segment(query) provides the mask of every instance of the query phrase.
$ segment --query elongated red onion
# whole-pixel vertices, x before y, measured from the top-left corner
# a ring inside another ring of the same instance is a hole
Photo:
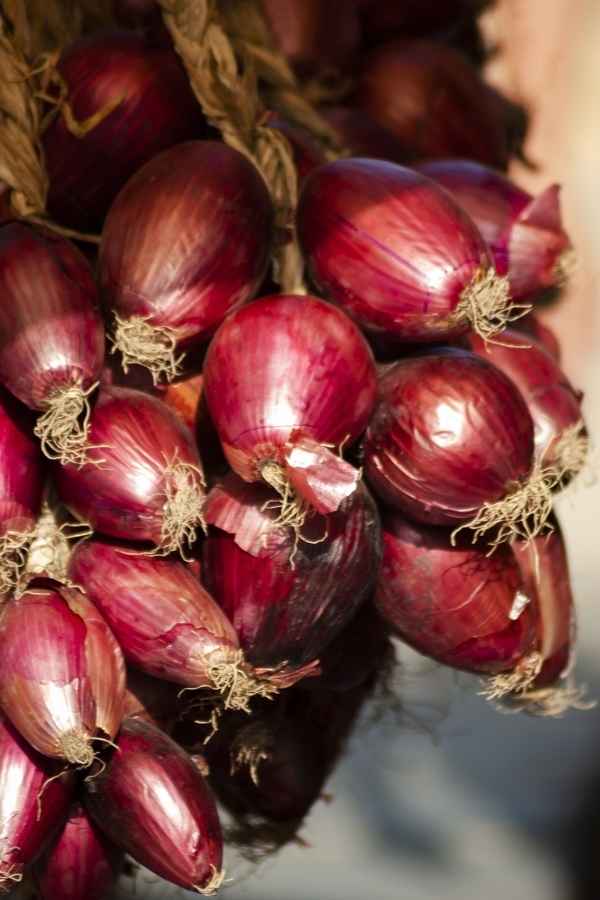
[[[41,506],[43,482],[43,463],[38,444],[33,435],[33,418],[28,410],[0,387],[0,598],[15,586],[24,563],[27,548],[32,537]]]
[[[72,773],[61,772],[59,765],[37,753],[4,717],[0,715],[0,893],[6,893],[22,880],[24,870],[42,851],[55,832],[61,827],[66,818],[74,786]]]
[[[103,835],[78,802],[73,807],[58,839],[37,863],[35,869],[36,883],[40,900],[105,900],[114,889],[123,864],[123,853]]]
[[[67,240],[21,222],[10,222],[0,227],[0,290],[3,300],[0,306],[0,381],[21,401],[32,409],[41,412],[34,430],[47,456],[80,465],[85,458],[88,444],[89,396],[99,380],[104,358],[104,329],[97,305],[97,294],[90,267],[80,252]]]
[[[512,549],[506,544],[499,547],[490,555],[486,546],[474,546],[463,541],[453,547],[448,530],[409,523],[399,513],[388,511],[383,516],[383,560],[375,601],[378,611],[401,638],[420,652],[448,666],[472,672],[498,676],[490,685],[490,696],[496,696],[529,686],[541,668],[542,660],[537,643],[538,610],[533,596],[528,594]]]
[[[373,587],[380,558],[380,539],[378,513],[373,501],[362,484],[332,515],[312,518],[304,527],[304,538],[294,552],[294,538],[290,531],[274,525],[277,513],[268,506],[273,493],[265,486],[246,484],[233,475],[211,490],[207,502],[207,522],[219,527],[211,529],[203,548],[203,573],[208,588],[234,626],[246,658],[255,666],[287,666],[297,668],[315,660],[350,620]],[[241,528],[237,527],[237,518],[243,519]],[[288,563],[294,553],[294,567]]]
[[[179,711],[177,701],[180,690],[175,684],[161,679],[152,677],[137,669],[130,666],[127,670],[127,684],[124,701],[124,717],[142,718],[159,728],[170,733],[177,719]]]
[[[400,41],[388,42],[374,50],[366,60],[357,92],[357,102],[381,125],[389,130],[405,145],[412,149],[415,157],[426,159],[463,156],[499,168],[504,168],[509,160],[504,106],[495,91],[483,81],[477,70],[462,53],[438,41]]]
[[[57,67],[59,77],[66,88],[66,103],[59,102],[58,113],[41,138],[50,183],[48,206],[50,214],[63,224],[83,231],[98,230],[112,201],[124,184],[143,164],[168,147],[205,134],[207,126],[183,68],[172,48],[155,45],[140,35],[125,31],[95,33],[78,40],[63,52]]]
[[[473,351],[494,365],[510,378],[519,390],[525,400],[535,426],[535,456],[542,465],[554,468],[560,481],[568,480],[580,471],[585,463],[588,447],[588,440],[581,408],[582,393],[573,388],[553,357],[533,339],[510,330],[505,330],[501,344],[485,343],[475,335],[470,337],[470,344]]]
[[[222,864],[222,834],[215,803],[207,785],[194,762],[178,745],[150,723],[137,719],[127,719],[123,724],[117,742],[118,748],[104,772],[86,784],[85,807],[105,835],[141,864],[174,884],[206,894],[213,894],[223,881]]]
[[[122,655],[114,637],[99,612],[81,591],[50,582],[51,587],[32,586],[8,603],[0,623],[0,705],[15,726],[34,748],[44,755],[84,767],[90,766],[95,757],[93,743],[98,738],[105,742],[113,739],[121,723],[125,685],[125,669]]]
[[[275,683],[255,672],[244,660],[235,630],[221,609],[187,566],[176,559],[151,557],[133,552],[130,548],[97,540],[80,543],[74,551],[70,562],[69,573],[72,580],[81,585],[106,618],[118,641],[128,662],[150,675],[191,688],[209,688],[222,694],[225,707],[247,709],[248,698],[255,694],[271,695],[276,692]]]
[[[195,540],[197,526],[201,523],[204,485],[201,463],[191,434],[174,413],[159,399],[138,391],[113,386],[102,388],[91,417],[89,462],[80,468],[71,465],[56,468],[55,481],[62,500],[77,518],[87,521],[96,530],[113,537],[141,541],[151,541],[164,553],[178,550]]]
[[[323,514],[335,511],[357,487],[360,473],[334,452],[334,448],[351,443],[364,431],[372,411],[376,392],[376,374],[371,350],[354,324],[337,309],[314,297],[288,295],[263,298],[237,311],[223,323],[210,345],[204,365],[206,402],[230,465],[246,481],[266,481],[281,494],[281,523],[301,527],[311,507]]]
[[[538,343],[542,345],[549,354],[560,364],[561,358],[561,349],[559,340],[554,331],[543,322],[534,313],[530,313],[525,316],[519,318],[511,324],[511,328],[524,334],[529,335]]]
[[[400,164],[406,164],[411,160],[413,155],[410,149],[404,146],[393,134],[373,120],[365,111],[357,107],[343,106],[333,106],[320,109],[321,114],[338,133],[340,145],[349,150],[352,156],[381,159]]]
[[[573,252],[570,240],[562,224],[559,199],[560,187],[554,184],[535,197],[518,187],[503,174],[471,160],[458,160],[452,159],[433,162],[419,166],[419,170],[445,188],[474,221],[489,246],[497,273],[508,276],[511,298],[518,300],[531,299],[542,290],[561,285],[569,274]]]
[[[534,424],[523,397],[506,375],[490,363],[466,350],[447,348],[433,349],[404,359],[387,368],[380,379],[380,403],[370,423],[364,446],[365,468],[369,482],[384,501],[418,521],[428,524],[451,525],[466,522],[476,537],[493,529],[494,544],[518,535],[528,537],[542,530],[552,506],[551,488],[557,480],[553,472],[534,465]]]
[[[445,191],[429,179],[412,170],[383,161],[363,159],[342,159],[318,168],[305,182],[298,209],[298,234],[312,277],[319,288],[348,311],[367,332],[388,334],[407,342],[428,342],[452,339],[472,328],[486,338],[503,329],[512,316],[507,283],[494,272],[487,246],[474,224]]]
[[[207,339],[230,311],[248,300],[260,286],[268,263],[273,213],[269,190],[257,169],[241,153],[220,142],[196,141],[175,146],[151,160],[128,181],[110,209],[103,231],[100,255],[100,271],[105,303],[114,317],[113,345],[121,351],[124,368],[137,363],[150,369],[156,381],[162,377],[171,380],[179,371],[183,351]]]

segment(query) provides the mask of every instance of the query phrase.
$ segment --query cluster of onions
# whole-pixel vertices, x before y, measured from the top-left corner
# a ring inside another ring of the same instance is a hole
[[[290,840],[317,799],[364,706],[386,682],[395,662],[393,637],[444,664],[483,677],[488,697],[534,713],[555,715],[584,702],[569,676],[574,647],[574,611],[563,539],[552,509],[554,497],[585,465],[588,439],[579,394],[561,370],[559,341],[530,309],[542,292],[560,289],[572,250],[560,217],[557,185],[534,198],[503,175],[510,150],[504,106],[456,44],[473,24],[476,0],[390,4],[375,0],[262,2],[265,19],[306,93],[328,101],[321,111],[348,151],[335,160],[303,123],[266,109],[259,128],[277,128],[288,140],[300,190],[296,219],[282,235],[275,227],[278,198],[248,156],[210,131],[153,2],[114,3],[116,21],[132,30],[89,34],[64,51],[50,80],[43,136],[53,228],[101,231],[97,258],[48,227],[1,212],[0,249],[0,892],[31,872],[42,900],[100,900],[113,890],[126,855],[176,885],[210,895],[223,881],[223,836],[215,795],[231,825],[227,833],[252,851]],[[307,293],[274,286],[270,254],[294,233],[306,266]]]

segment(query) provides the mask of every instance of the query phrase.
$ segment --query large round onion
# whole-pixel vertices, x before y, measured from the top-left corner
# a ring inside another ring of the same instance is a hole
[[[253,295],[261,284],[268,261],[272,221],[272,205],[267,186],[256,168],[242,154],[224,144],[210,141],[181,143],[154,158],[130,179],[112,206],[105,223],[100,254],[100,270],[105,302],[114,318],[114,345],[122,352],[124,368],[135,363],[149,367],[156,381],[161,375],[170,380],[178,373],[181,351],[207,339],[228,313]]]
[[[345,498],[355,491],[360,473],[339,457],[332,449],[353,442],[363,432],[371,414],[376,394],[376,374],[371,350],[354,324],[338,309],[314,297],[286,295],[265,297],[232,314],[221,326],[210,345],[204,367],[204,387],[207,404],[231,467],[246,481],[268,481],[282,496],[282,522],[289,524],[303,522],[308,507],[323,513],[334,512]]]
[[[298,209],[298,234],[313,280],[326,294],[342,306],[369,332],[390,335],[407,342],[432,342],[456,337],[472,327],[486,338],[503,328],[512,315],[506,281],[495,274],[486,244],[475,225],[446,192],[429,179],[412,170],[386,162],[358,158],[339,160],[316,169],[305,182]]]
[[[66,85],[68,106],[63,106],[43,136],[44,155],[50,183],[48,206],[51,214],[63,224],[85,231],[99,229],[112,200],[127,180],[140,166],[167,147],[204,134],[206,123],[192,92],[185,72],[173,50],[167,47],[156,46],[131,31],[96,33],[80,39],[64,51],[58,65],[58,74]]]

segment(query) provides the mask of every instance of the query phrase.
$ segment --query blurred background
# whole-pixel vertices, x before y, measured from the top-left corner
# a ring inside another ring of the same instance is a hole
[[[316,805],[300,833],[308,846],[291,845],[256,868],[229,860],[230,884],[225,895],[233,900],[400,900],[485,898],[489,900],[599,900],[600,888],[600,710],[571,711],[557,721],[499,712],[479,694],[478,680],[455,675],[403,649],[397,687],[404,708],[400,719],[391,715],[375,726],[360,728],[327,788],[331,798]],[[561,303],[543,311],[563,344],[566,373],[586,393],[585,413],[595,445],[592,469],[600,466],[600,331],[598,285],[600,270],[600,189],[597,184],[600,153],[600,106],[596,97],[600,69],[600,3],[596,0],[502,0],[485,16],[484,27],[489,43],[498,49],[488,65],[489,78],[529,110],[531,121],[526,150],[537,170],[517,165],[511,174],[526,187],[538,189],[554,181],[562,184],[565,222],[578,251],[578,269]],[[585,485],[575,487],[560,499],[558,510],[566,537],[579,616],[576,678],[591,699],[600,699],[600,622],[598,588],[600,572],[600,482],[590,474]],[[147,875],[137,874],[137,896],[166,898],[186,896]],[[125,880],[122,897],[131,896],[131,881]]]

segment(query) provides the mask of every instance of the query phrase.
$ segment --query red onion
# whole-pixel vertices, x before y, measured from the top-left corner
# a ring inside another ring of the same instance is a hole
[[[52,847],[36,865],[36,881],[40,900],[104,900],[115,887],[123,862],[123,853],[108,840],[91,820],[80,804],[75,804],[72,808],[67,821],[58,839]]]
[[[73,466],[61,466],[55,473],[56,484],[62,500],[77,517],[86,521],[96,530],[113,537],[142,541],[152,541],[163,554],[178,550],[195,540],[197,527],[202,521],[201,511],[204,497],[203,478],[200,460],[192,436],[174,413],[159,399],[138,391],[114,386],[102,388],[90,420],[90,440],[93,446],[89,453],[89,463],[78,469]]]
[[[83,256],[69,241],[21,222],[11,222],[0,227],[0,290],[3,300],[0,306],[0,381],[20,400],[31,408],[41,412],[34,430],[47,456],[78,465],[85,459],[88,443],[89,396],[99,379],[104,358],[104,329],[97,305],[97,295],[91,271]]]
[[[273,525],[277,513],[268,507],[272,493],[266,486],[246,484],[232,474],[222,485],[214,487],[207,500],[207,522],[220,527],[211,530],[203,548],[203,571],[207,586],[235,628],[245,657],[255,666],[285,666],[295,669],[315,660],[350,620],[374,585],[380,554],[379,520],[375,504],[363,485],[344,502],[336,513],[312,519],[305,527],[304,538],[294,549],[294,539],[288,530]],[[237,529],[235,519],[244,517],[244,527]],[[288,564],[292,554],[294,565]],[[250,517],[253,527],[247,528]]]
[[[496,92],[484,82],[476,69],[462,53],[442,43],[422,41],[392,41],[374,50],[366,60],[357,93],[357,101],[378,123],[390,131],[418,157],[425,159],[454,156],[463,156],[499,168],[505,168],[508,160],[508,150],[504,108]]]
[[[186,565],[172,558],[165,559],[139,554],[119,545],[94,540],[79,544],[73,552],[69,569],[70,577],[83,587],[105,617],[119,642],[128,662],[150,675],[192,688],[208,688],[222,693],[225,707],[247,709],[248,698],[255,694],[271,695],[276,692],[275,682],[254,672],[244,659],[233,627],[222,611]]]
[[[297,172],[299,181],[302,182],[311,171],[326,161],[325,153],[320,145],[308,130],[272,112],[268,118],[267,123],[270,128],[275,128],[281,132],[289,142]]]
[[[104,833],[138,862],[174,884],[206,894],[214,893],[223,881],[222,864],[222,835],[215,803],[203,777],[192,760],[176,743],[150,724],[138,719],[128,719],[123,724],[118,740],[118,751],[113,756],[105,771],[87,783],[86,809]]]
[[[148,675],[132,667],[128,667],[127,674],[127,685],[124,702],[124,717],[141,718],[169,733],[176,722],[179,712],[177,700],[180,689],[174,684]]]
[[[542,290],[562,284],[569,273],[573,252],[571,244],[562,224],[559,200],[560,186],[553,184],[536,198],[519,188],[504,175],[470,160],[452,160],[428,163],[419,167],[420,171],[444,187],[475,222],[490,248],[495,267],[499,274],[508,276],[512,298],[518,300],[530,299]]]
[[[572,387],[556,361],[543,347],[530,338],[513,331],[505,330],[501,344],[485,343],[475,335],[470,338],[470,344],[473,351],[493,364],[512,380],[524,398],[535,426],[535,455],[540,464],[555,468],[559,482],[564,482],[580,471],[585,463],[588,447],[588,438],[582,418],[581,404],[582,394]]]
[[[534,465],[534,425],[524,399],[506,375],[490,363],[463,349],[441,348],[408,357],[387,368],[380,380],[380,403],[371,422],[365,442],[365,468],[369,481],[381,499],[418,521],[428,524],[452,525],[460,522],[473,529],[475,537],[495,528],[494,543],[519,535],[528,538],[542,529],[551,509],[554,474]]]
[[[7,720],[0,718],[0,892],[5,893],[22,880],[24,870],[43,850],[45,845],[66,818],[74,785],[71,773],[61,772],[58,764],[45,758],[32,749]]]
[[[43,464],[38,445],[33,436],[33,422],[28,410],[24,408],[0,387],[0,598],[16,585],[24,562],[26,550],[31,539],[41,506],[43,482]]]
[[[209,347],[204,368],[205,394],[208,407],[230,465],[246,482],[265,480],[281,494],[281,522],[300,529],[311,507],[323,514],[336,511],[344,499],[356,490],[360,473],[330,449],[353,442],[365,428],[375,401],[376,379],[372,354],[366,342],[352,322],[337,309],[314,297],[288,295],[263,298],[234,313],[223,323]]]
[[[92,742],[99,739],[105,742],[113,739],[121,723],[125,682],[125,670],[121,651],[100,613],[80,591],[50,582],[39,582],[53,587],[31,587],[8,603],[0,623],[0,705],[14,725],[34,748],[45,755],[84,767],[90,766],[95,758]]]
[[[511,324],[511,328],[522,333],[530,336],[538,343],[543,346],[545,350],[552,355],[558,364],[561,360],[561,350],[558,338],[552,330],[533,313],[527,315],[519,318]]]
[[[112,200],[130,176],[157,153],[175,144],[204,135],[206,124],[189,84],[187,76],[172,48],[156,46],[132,32],[119,31],[98,33],[80,39],[64,51],[58,63],[58,74],[67,90],[66,103],[59,103],[59,111],[41,139],[50,183],[48,205],[51,215],[64,224],[83,231],[99,229]]]
[[[134,363],[148,367],[156,381],[164,376],[169,381],[179,372],[182,351],[208,339],[226,315],[250,298],[260,286],[268,263],[273,211],[268,189],[257,169],[241,153],[219,142],[196,141],[178,145],[155,157],[131,178],[116,199],[106,219],[100,253],[100,271],[106,304],[115,318],[113,345],[121,351],[125,370]]]
[[[405,147],[393,134],[373,120],[366,112],[358,108],[345,106],[320,108],[320,113],[335,130],[339,136],[340,145],[349,150],[352,156],[359,156],[386,160],[400,164],[405,164],[413,157],[410,149]]]
[[[490,683],[489,696],[499,696],[509,691],[527,687],[538,673],[542,662],[537,646],[538,611],[534,596],[527,594],[513,550],[505,543],[490,555],[487,547],[461,543],[453,547],[448,530],[407,523],[398,513],[388,511],[383,518],[384,555],[375,601],[379,612],[401,638],[420,652],[446,665],[472,672],[499,676]]]
[[[306,180],[298,208],[298,235],[315,283],[371,333],[382,333],[410,342],[432,342],[456,337],[472,328],[486,338],[503,329],[512,316],[506,280],[496,276],[485,242],[470,219],[447,194],[430,180],[412,170],[382,161],[363,159],[341,159],[321,167]]]

